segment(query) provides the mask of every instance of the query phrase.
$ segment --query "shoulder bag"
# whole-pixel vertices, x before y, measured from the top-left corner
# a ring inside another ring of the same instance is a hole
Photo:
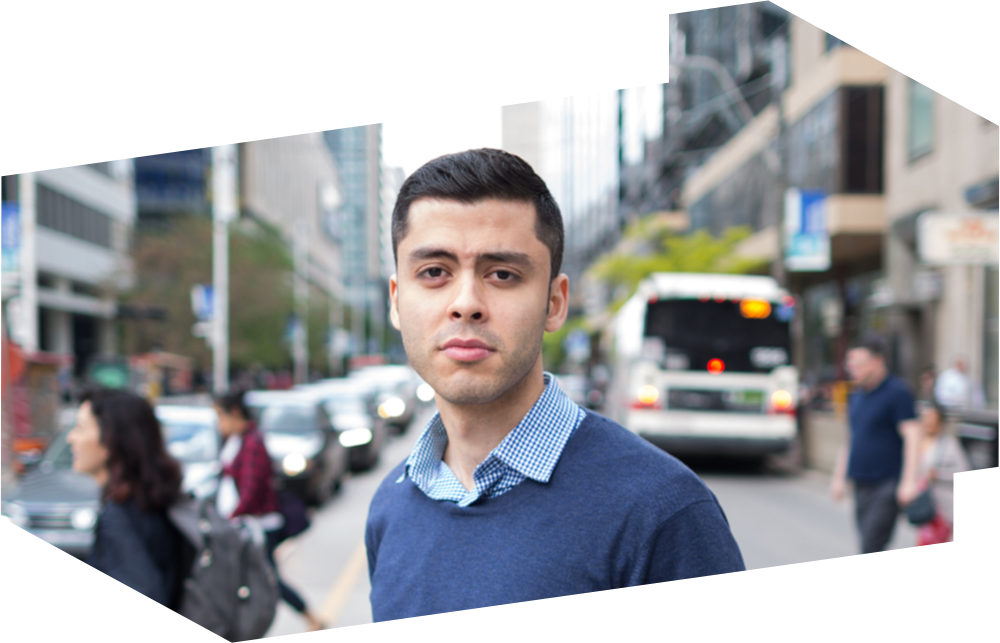
[[[905,509],[908,521],[915,526],[922,526],[932,521],[937,513],[937,508],[932,491],[934,479],[933,466],[931,472],[926,481],[925,488]],[[938,436],[935,448],[935,457],[932,461],[936,467],[940,459],[943,440],[943,436]]]

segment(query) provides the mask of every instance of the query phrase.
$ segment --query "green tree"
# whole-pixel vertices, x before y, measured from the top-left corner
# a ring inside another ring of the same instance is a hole
[[[132,353],[145,352],[155,348],[192,357],[201,368],[211,364],[211,352],[204,339],[193,337],[192,327],[196,320],[190,306],[190,289],[197,283],[211,283],[212,224],[209,219],[192,215],[176,217],[167,227],[156,230],[138,230],[134,239],[132,256],[135,275],[133,287],[121,297],[124,301],[135,304],[161,306],[167,310],[167,321],[129,320],[124,321],[124,349]],[[230,226],[230,295],[229,299],[230,361],[233,368],[240,369],[257,365],[267,368],[290,367],[290,354],[284,336],[287,320],[293,309],[292,260],[287,246],[277,232],[256,222],[246,221]]]
[[[728,228],[721,236],[714,236],[704,229],[683,235],[675,233],[661,221],[651,216],[634,221],[626,230],[619,248],[600,257],[589,269],[588,274],[612,287],[614,294],[610,308],[613,313],[635,292],[640,282],[651,274],[657,272],[692,272],[741,274],[757,272],[766,266],[765,260],[740,256],[734,253],[735,246],[751,234],[749,227]]]

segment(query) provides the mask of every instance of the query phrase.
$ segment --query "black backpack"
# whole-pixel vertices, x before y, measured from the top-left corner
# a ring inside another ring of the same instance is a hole
[[[242,517],[234,524],[219,515],[214,505],[214,498],[197,498],[186,496],[168,510],[169,518],[190,546],[188,554],[192,560],[181,590],[177,610],[183,616],[229,641],[242,641],[262,638],[274,620],[279,596],[276,574],[268,559],[263,530],[253,517]]]

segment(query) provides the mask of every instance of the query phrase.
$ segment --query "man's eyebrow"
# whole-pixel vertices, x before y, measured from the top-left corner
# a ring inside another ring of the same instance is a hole
[[[520,252],[496,251],[478,254],[476,258],[476,263],[489,262],[504,263],[523,266],[531,266],[533,262],[528,254]],[[459,262],[458,256],[453,252],[439,247],[421,247],[413,250],[409,255],[410,260],[417,261],[432,259],[445,259],[455,263]]]
[[[433,259],[446,259],[456,263],[458,262],[458,258],[456,254],[443,248],[433,247],[425,247],[415,249],[410,253],[409,258],[414,261]]]
[[[532,262],[529,254],[518,252],[507,252],[502,251],[498,252],[490,252],[477,255],[477,263],[487,261],[489,262],[504,263],[525,266],[531,266]]]

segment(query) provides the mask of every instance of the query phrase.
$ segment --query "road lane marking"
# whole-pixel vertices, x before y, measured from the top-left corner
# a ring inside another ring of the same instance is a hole
[[[366,568],[367,560],[364,542],[362,540],[354,551],[328,592],[318,616],[321,622],[330,628],[335,627],[336,623],[351,592],[356,585]]]

